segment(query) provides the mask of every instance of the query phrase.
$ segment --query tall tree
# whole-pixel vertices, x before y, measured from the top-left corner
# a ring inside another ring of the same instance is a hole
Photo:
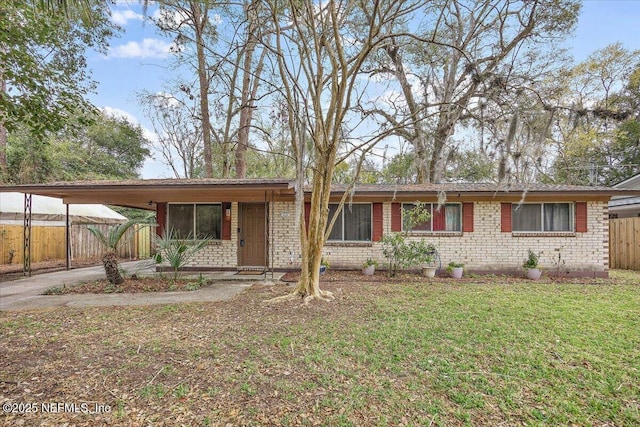
[[[421,12],[426,17],[420,27],[409,29],[403,34],[388,40],[370,72],[394,77],[398,89],[385,107],[369,108],[399,130],[398,135],[414,145],[418,182],[438,182],[442,177],[449,139],[462,121],[474,118],[474,113],[481,105],[486,93],[504,90],[522,58],[539,49],[552,38],[566,34],[577,20],[579,5],[578,0],[533,0],[529,1],[479,0],[438,0],[427,2]]]
[[[197,114],[198,107],[194,97],[181,91],[174,92],[184,96],[167,93],[152,93],[143,91],[138,94],[139,103],[143,106],[157,136],[156,149],[160,151],[165,164],[171,168],[175,178],[196,178],[202,176],[204,158],[203,153],[202,123]],[[213,163],[218,159],[219,165],[215,169],[222,170],[221,156],[214,156]]]
[[[230,177],[234,166],[236,178],[244,178],[247,174],[247,152],[251,147],[250,138],[259,91],[264,63],[267,52],[258,42],[267,31],[262,2],[255,0],[244,0],[239,3],[221,3],[208,0],[162,0],[160,4],[160,17],[154,21],[163,32],[173,35],[177,46],[174,51],[180,61],[189,60],[197,72],[197,90],[191,90],[192,83],[185,81],[184,90],[194,94],[200,102],[199,118],[202,122],[203,151],[205,166],[205,176],[214,176],[212,155],[223,156],[222,176]],[[235,161],[230,160],[235,154]]]
[[[0,21],[3,27],[0,33],[0,179],[6,179],[6,167],[7,135],[22,125],[26,126],[32,136],[42,138],[47,131],[57,131],[74,119],[76,111],[89,111],[93,108],[84,96],[95,87],[86,66],[86,53],[89,49],[106,50],[107,42],[116,28],[109,20],[109,9],[106,3],[95,0],[60,2],[18,0],[0,3]]]
[[[267,2],[275,32],[271,46],[276,56],[278,71],[282,84],[280,89],[287,108],[287,120],[297,168],[296,205],[302,256],[301,277],[294,293],[284,298],[303,297],[305,302],[315,299],[332,299],[332,294],[319,288],[319,275],[323,246],[335,219],[328,220],[329,203],[333,176],[337,164],[341,163],[349,153],[369,149],[374,140],[352,139],[361,115],[351,115],[357,96],[360,74],[366,59],[391,35],[387,32],[398,22],[409,18],[417,3],[409,1],[375,0],[368,2],[343,2],[332,0],[319,3],[311,0],[291,1]],[[310,178],[311,200],[308,223],[304,214],[304,188],[307,159],[311,159]],[[311,153],[305,152],[309,141]]]
[[[575,66],[561,81],[565,89],[552,101],[548,101],[550,110],[554,113],[552,135],[556,148],[557,154],[552,171],[555,179],[564,182],[586,184],[611,184],[624,178],[625,174],[634,172],[633,139],[633,124],[640,116],[639,85],[640,77],[640,51],[631,51],[623,48],[621,44],[616,43],[594,52],[585,60]]]
[[[148,141],[143,137],[141,128],[131,124],[122,118],[112,118],[101,113],[95,115],[91,124],[81,130],[66,128],[55,133],[48,133],[44,138],[36,138],[26,129],[20,129],[12,133],[9,138],[8,163],[8,175],[12,183],[29,183],[51,181],[110,179],[120,179],[137,178],[142,164],[149,154]]]

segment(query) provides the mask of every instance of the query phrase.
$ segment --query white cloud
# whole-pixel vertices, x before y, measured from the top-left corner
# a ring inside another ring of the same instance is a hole
[[[145,17],[141,14],[129,9],[126,10],[116,10],[112,12],[111,17],[112,22],[118,25],[122,26],[126,26],[130,21],[135,20],[142,21]]]
[[[132,41],[122,45],[116,46],[109,50],[108,58],[162,58],[169,55],[172,47],[174,44],[165,40],[146,38],[141,42]]]
[[[124,110],[108,106],[104,106],[101,110],[105,115],[113,118],[120,119],[125,119],[130,123],[134,125],[139,125],[140,123],[138,119],[132,114]]]

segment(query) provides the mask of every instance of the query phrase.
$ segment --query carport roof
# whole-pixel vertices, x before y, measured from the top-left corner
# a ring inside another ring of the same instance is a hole
[[[65,204],[83,204],[94,203],[123,206],[151,210],[155,210],[157,202],[204,202],[213,200],[246,201],[262,201],[273,192],[277,195],[294,193],[290,180],[280,179],[146,179],[140,180],[56,182],[38,184],[0,185],[0,191],[18,191],[26,193],[61,198]]]

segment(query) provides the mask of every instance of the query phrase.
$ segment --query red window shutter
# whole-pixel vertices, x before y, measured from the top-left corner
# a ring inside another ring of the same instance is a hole
[[[156,207],[156,211],[157,223],[158,225],[156,229],[156,234],[161,237],[163,236],[166,223],[166,219],[167,203],[157,203]]]
[[[575,202],[575,232],[587,232],[587,202]]]
[[[308,235],[309,224],[311,207],[311,203],[309,202],[305,202],[304,207],[304,213],[305,229]]]
[[[434,203],[434,209],[432,215],[432,223],[433,231],[442,231],[446,230],[445,206],[443,204],[438,208]]]
[[[231,202],[222,203],[222,221],[221,240],[231,240],[231,214],[227,217],[226,213],[227,209],[231,210]]]
[[[501,203],[501,232],[512,232],[512,203]]]
[[[474,232],[474,203],[463,203],[462,210],[463,208],[462,229],[463,232]]]
[[[373,203],[372,208],[372,222],[373,226],[372,233],[372,241],[378,241],[382,238],[383,232],[383,203]]]
[[[391,208],[391,232],[398,232],[402,231],[402,207],[401,203],[392,203]]]

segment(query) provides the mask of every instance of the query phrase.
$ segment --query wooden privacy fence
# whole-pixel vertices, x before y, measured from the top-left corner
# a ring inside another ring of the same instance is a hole
[[[619,269],[623,269],[640,270],[640,217],[622,218],[609,220],[609,262],[610,268]]]
[[[49,260],[66,259],[66,252],[65,241],[66,230],[64,226],[32,226],[31,237],[31,262],[37,262]],[[120,259],[139,259],[151,257],[154,231],[150,226],[136,225],[129,230],[122,240],[118,255]],[[72,260],[100,258],[104,252],[104,248],[88,229],[86,224],[73,224],[70,229],[71,239],[71,256]],[[21,264],[23,260],[23,225],[8,225],[0,224],[0,264]],[[99,229],[106,234],[111,225],[105,224],[93,225]]]

